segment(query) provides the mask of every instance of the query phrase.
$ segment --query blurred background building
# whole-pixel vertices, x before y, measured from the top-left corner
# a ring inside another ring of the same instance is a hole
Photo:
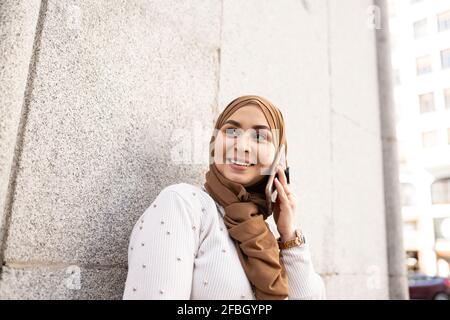
[[[410,271],[433,275],[448,276],[450,259],[450,0],[390,0],[389,4],[392,47],[392,60],[395,88],[395,99],[397,119],[397,133],[399,144],[400,175],[402,194],[402,212],[404,224],[404,243],[408,258],[408,267]]]

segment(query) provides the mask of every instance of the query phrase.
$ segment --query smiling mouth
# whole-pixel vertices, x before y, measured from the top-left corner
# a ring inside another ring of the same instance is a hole
[[[248,162],[243,162],[236,160],[232,159],[228,159],[228,160],[230,163],[230,164],[244,168],[246,168],[256,165]]]

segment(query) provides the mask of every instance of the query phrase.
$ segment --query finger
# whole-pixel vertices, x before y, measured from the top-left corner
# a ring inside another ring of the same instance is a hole
[[[281,155],[280,163],[282,166],[284,171],[286,168],[286,157],[284,151]]]
[[[280,167],[278,167],[278,173],[279,181],[280,181],[282,185],[285,190],[286,194],[290,195],[289,194],[291,193],[284,170]]]
[[[279,178],[276,178],[274,179],[278,194],[278,197],[280,197],[281,202],[288,203],[289,200],[284,189],[284,188],[281,183],[278,179]]]

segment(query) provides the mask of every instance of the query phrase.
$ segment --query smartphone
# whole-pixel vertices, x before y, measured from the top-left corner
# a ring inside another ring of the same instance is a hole
[[[274,184],[274,178],[278,175],[276,174],[277,170],[276,170],[278,165],[282,159],[285,152],[285,146],[283,143],[278,149],[273,162],[270,168],[269,174],[270,173],[266,187],[265,192],[266,196],[267,210],[268,215],[272,214],[273,206],[273,202],[277,199],[272,199],[274,195],[276,188]]]

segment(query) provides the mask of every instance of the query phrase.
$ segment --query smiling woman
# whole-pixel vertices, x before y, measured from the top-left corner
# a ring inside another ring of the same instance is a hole
[[[258,96],[243,96],[232,101],[217,118],[214,132],[210,142],[210,163],[205,182],[201,188],[187,183],[180,183],[166,187],[139,219],[131,234],[128,259],[129,267],[123,299],[247,299],[269,300],[284,299],[325,299],[325,289],[322,279],[314,270],[305,237],[296,225],[296,198],[287,181],[284,171],[287,166],[287,145],[284,121],[280,110],[266,99]],[[274,181],[278,197],[272,211],[268,209],[265,192],[268,179],[267,171],[274,161],[275,151],[284,146],[284,156],[276,168],[277,177]],[[277,230],[281,238],[276,239]]]
[[[217,133],[215,149],[220,151],[215,154],[214,160],[220,173],[229,179],[244,185],[251,185],[266,177],[260,173],[271,164],[275,153],[275,146],[272,140],[272,134],[268,123],[261,109],[256,105],[250,104],[239,109],[231,115],[229,119],[225,122]]]

